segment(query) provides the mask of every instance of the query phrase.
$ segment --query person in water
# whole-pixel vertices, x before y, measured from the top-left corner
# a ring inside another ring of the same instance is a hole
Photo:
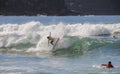
[[[50,42],[52,46],[53,45],[55,44],[53,43],[55,40],[56,39],[51,36],[51,32],[50,32],[48,37],[47,35],[48,42],[48,46]]]
[[[54,45],[53,42],[54,42],[54,38],[50,36],[47,36],[48,42],[48,46],[50,42],[52,45]]]
[[[111,62],[110,60],[108,63],[109,64],[101,64],[101,66],[105,66],[107,68],[114,68],[114,67]]]

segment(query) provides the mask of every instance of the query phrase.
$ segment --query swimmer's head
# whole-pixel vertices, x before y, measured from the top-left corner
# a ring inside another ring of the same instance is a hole
[[[111,64],[111,61],[107,62],[110,64]]]

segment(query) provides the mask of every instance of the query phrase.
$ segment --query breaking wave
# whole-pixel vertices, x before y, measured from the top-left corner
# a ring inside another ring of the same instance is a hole
[[[51,52],[51,50],[54,55],[82,55],[92,50],[96,49],[96,50],[102,47],[109,47],[113,45],[114,48],[119,49],[120,43],[120,41],[119,40],[115,41],[114,38],[112,41],[111,37],[109,40],[104,38],[99,38],[102,36],[109,36],[108,39],[111,35],[112,37],[113,32],[118,31],[120,31],[119,29],[120,27],[120,23],[114,24],[91,24],[87,23],[81,24],[82,23],[74,24],[68,24],[62,23],[47,25],[43,24],[39,22],[32,21],[27,23],[21,24],[1,24],[0,27],[0,52],[7,52],[11,51],[18,52],[24,52],[28,53],[35,52]],[[57,45],[55,50],[52,49],[52,45],[49,45],[48,47],[48,43],[46,38],[49,34],[50,31],[52,35],[52,36],[56,38],[60,38],[59,44]]]

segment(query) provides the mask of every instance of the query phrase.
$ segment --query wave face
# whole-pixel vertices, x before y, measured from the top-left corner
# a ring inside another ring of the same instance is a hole
[[[119,29],[120,27],[120,23],[112,24],[91,24],[87,23],[81,24],[83,23],[74,24],[70,24],[62,23],[46,25],[39,22],[31,21],[23,24],[1,24],[0,27],[0,52],[25,52],[29,53],[34,52],[51,52],[51,50],[54,55],[78,55],[82,55],[89,51],[91,51],[95,49],[98,49],[102,47],[108,47],[112,45],[117,46],[114,48],[120,49],[120,44],[119,39],[115,41],[111,36],[115,30],[120,31]],[[48,46],[47,38],[46,38],[49,34],[51,31],[52,36],[56,38],[60,38],[60,40],[55,50],[52,50],[52,45],[50,45]]]

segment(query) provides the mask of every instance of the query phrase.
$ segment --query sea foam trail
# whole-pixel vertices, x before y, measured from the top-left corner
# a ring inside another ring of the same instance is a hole
[[[33,51],[51,51],[52,47],[53,46],[49,46],[48,48],[47,37],[51,31],[52,36],[56,38],[60,38],[60,43],[59,48],[66,48],[70,46],[73,42],[70,38],[66,38],[69,37],[77,37],[77,38],[93,36],[107,35],[111,35],[115,30],[120,31],[120,23],[112,24],[91,24],[87,23],[81,24],[82,23],[74,24],[67,24],[60,22],[62,23],[47,25],[43,24],[39,22],[32,21],[27,23],[21,24],[1,24],[0,27],[0,47],[3,48],[7,48],[16,50],[20,49],[21,51],[23,50],[28,52]]]

